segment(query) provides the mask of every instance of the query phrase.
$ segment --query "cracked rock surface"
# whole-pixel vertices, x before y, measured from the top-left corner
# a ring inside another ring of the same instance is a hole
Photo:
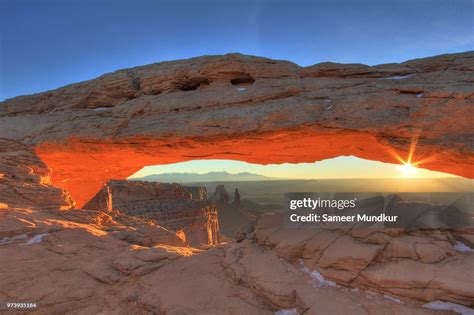
[[[125,314],[271,314],[282,309],[295,309],[301,314],[444,314],[445,312],[420,308],[421,303],[414,299],[406,299],[398,303],[379,294],[324,284],[316,279],[303,265],[282,259],[273,252],[264,248],[254,240],[247,239],[239,243],[222,244],[207,250],[200,250],[189,247],[166,245],[167,239],[163,239],[151,246],[134,245],[133,240],[120,240],[113,231],[131,227],[123,225],[127,218],[90,211],[36,211],[16,208],[3,211],[0,217],[0,299],[6,301],[34,301],[40,306],[31,313],[42,314],[89,314],[102,313]],[[441,285],[449,280],[438,278],[431,281],[433,287]]]
[[[447,301],[472,307],[474,303],[474,275],[469,271],[474,264],[474,252],[457,252],[453,246],[459,238],[454,231],[446,230],[412,230],[379,228],[355,229],[343,229],[315,228],[310,224],[297,227],[288,227],[283,224],[282,215],[268,215],[259,220],[255,228],[255,238],[260,245],[271,250],[277,256],[289,261],[301,261],[309,270],[319,272],[324,278],[346,287],[368,290],[429,302],[439,300]],[[474,236],[474,231],[470,229],[463,232]]]

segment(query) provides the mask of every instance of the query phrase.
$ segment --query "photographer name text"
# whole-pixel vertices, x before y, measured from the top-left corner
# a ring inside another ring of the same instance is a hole
[[[384,213],[380,213],[376,215],[369,215],[364,213],[347,215],[340,214],[320,213],[309,213],[305,214],[297,213],[291,213],[289,217],[291,222],[340,222],[344,223],[357,222],[370,222],[374,223],[379,222],[397,222],[398,216],[394,215],[388,215]],[[289,207],[290,210],[307,209],[314,211],[316,210],[331,211],[350,209],[356,208],[357,198],[340,200],[332,199],[323,199],[319,198],[315,199],[309,198],[304,198],[302,199],[290,200]]]

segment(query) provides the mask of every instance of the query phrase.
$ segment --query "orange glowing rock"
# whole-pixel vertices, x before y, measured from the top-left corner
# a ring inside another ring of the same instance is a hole
[[[112,144],[96,144],[70,143],[66,146],[44,145],[37,149],[37,153],[46,164],[54,170],[52,178],[53,185],[66,189],[77,203],[78,207],[84,205],[110,179],[125,179],[145,166],[181,162],[203,157],[215,159],[231,159],[260,164],[275,164],[287,162],[292,163],[312,162],[344,155],[352,155],[357,157],[385,162],[398,163],[390,153],[390,147],[379,142],[376,137],[362,133],[334,132],[323,134],[312,134],[311,128],[302,127],[299,132],[289,131],[276,134],[262,134],[252,138],[217,139],[213,144],[211,140],[190,142],[182,146],[173,146],[162,143],[122,144],[112,149]],[[438,155],[428,163],[418,166],[428,169],[442,171],[468,177],[473,177],[471,165],[455,163],[456,156],[448,152]],[[434,154],[430,149],[426,151],[421,146],[417,151],[417,156],[430,156]],[[144,151],[148,146],[150,151]]]

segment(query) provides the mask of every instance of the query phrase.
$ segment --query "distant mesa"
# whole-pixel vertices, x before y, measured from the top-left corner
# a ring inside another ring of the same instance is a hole
[[[209,199],[217,205],[218,212],[220,232],[224,239],[233,239],[237,232],[250,224],[254,224],[258,216],[254,213],[243,204],[238,187],[233,192],[233,197],[228,191],[224,185],[221,184],[216,186],[214,192]]]
[[[230,196],[227,190],[224,185],[217,185],[213,194],[209,199],[215,202],[220,202],[226,204],[226,206],[229,201],[229,198]]]
[[[234,207],[238,207],[237,208],[241,207],[241,201],[240,194],[238,190],[238,188],[236,188],[234,192],[234,198],[233,203]]]
[[[194,173],[167,173],[147,175],[147,176],[136,178],[130,178],[130,180],[152,181],[161,182],[174,182],[178,183],[195,182],[208,182],[231,181],[252,181],[275,180],[280,180],[283,178],[268,177],[263,175],[246,172],[237,173],[235,174],[229,173],[225,171],[219,172],[209,172],[204,174]]]
[[[202,187],[186,187],[176,184],[118,180],[111,180],[85,205],[83,209],[102,211],[108,213],[117,210],[131,216],[136,216],[153,221],[163,227],[179,234],[192,246],[217,245],[220,241],[219,225],[216,206],[207,200],[207,189]]]

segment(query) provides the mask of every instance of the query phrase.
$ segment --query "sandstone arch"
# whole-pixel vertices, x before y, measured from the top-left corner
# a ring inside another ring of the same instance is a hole
[[[48,189],[51,194],[64,201],[63,208],[72,207],[68,192],[79,208],[89,200],[107,180],[125,178],[147,165],[171,163],[195,159],[234,159],[254,163],[312,162],[342,155],[349,155],[385,162],[399,163],[396,156],[407,159],[414,137],[418,140],[413,161],[422,161],[419,167],[474,178],[473,107],[474,53],[468,52],[371,67],[357,64],[346,65],[325,63],[303,68],[289,62],[235,54],[202,57],[186,60],[161,63],[114,72],[95,79],[39,94],[19,97],[0,103],[0,168],[1,202],[14,205],[16,199],[7,195],[15,194],[32,204],[52,206],[51,197],[37,198],[38,189]]]

